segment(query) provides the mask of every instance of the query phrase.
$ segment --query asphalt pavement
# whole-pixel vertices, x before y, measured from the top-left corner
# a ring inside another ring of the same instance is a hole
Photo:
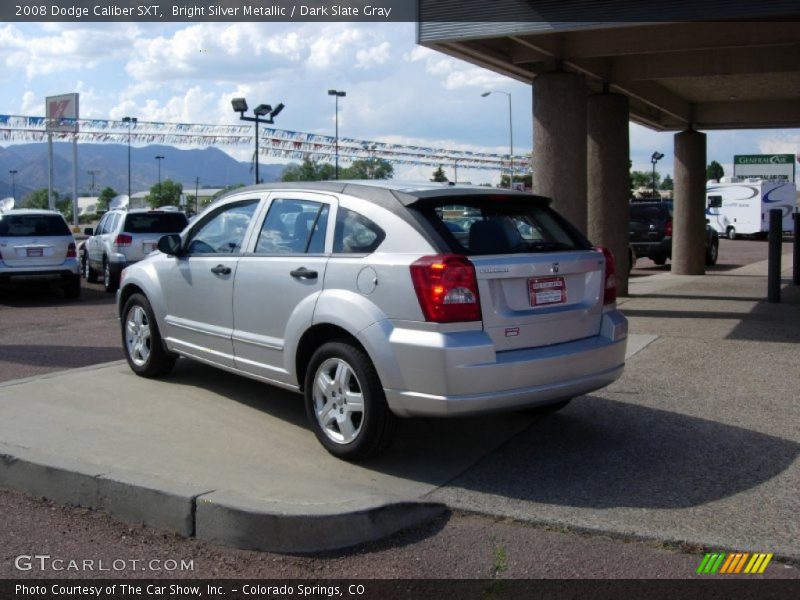
[[[696,277],[679,277],[666,273],[632,280],[630,298],[619,301],[632,323],[631,357],[622,379],[600,392],[576,400],[561,413],[542,419],[513,414],[455,421],[405,420],[398,442],[382,460],[357,467],[328,457],[305,426],[299,397],[184,361],[169,379],[158,383],[135,378],[119,363],[11,382],[0,387],[1,485],[107,510],[126,518],[245,547],[258,547],[242,530],[284,539],[279,517],[317,516],[305,530],[305,541],[329,537],[335,531],[352,532],[354,524],[368,528],[370,540],[436,514],[446,507],[628,538],[654,539],[722,549],[772,552],[792,561],[800,559],[798,528],[798,430],[796,344],[800,339],[797,289],[785,288],[783,305],[764,304],[766,263],[762,262]],[[336,525],[337,515],[349,517]]]

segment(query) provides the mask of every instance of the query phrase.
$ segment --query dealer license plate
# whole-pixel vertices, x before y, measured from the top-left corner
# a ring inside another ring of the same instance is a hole
[[[27,257],[42,257],[43,255],[43,248],[38,247],[40,248],[27,248],[26,253]]]
[[[528,280],[530,303],[534,307],[539,306],[565,303],[567,298],[565,281],[563,277],[547,277],[543,278],[533,278]]]

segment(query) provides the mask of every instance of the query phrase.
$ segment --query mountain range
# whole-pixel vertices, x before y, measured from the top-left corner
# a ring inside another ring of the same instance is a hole
[[[131,147],[131,192],[135,193],[148,190],[158,182],[160,162],[162,181],[168,179],[183,184],[187,192],[194,188],[197,177],[201,188],[220,188],[241,183],[251,184],[254,178],[250,163],[238,161],[216,148],[183,150],[169,146],[152,145],[144,147]],[[78,196],[96,195],[109,185],[119,193],[128,193],[128,146],[123,144],[79,144],[78,149]],[[33,191],[48,187],[47,143],[30,143],[0,147],[0,198],[11,196],[14,186],[18,205]],[[72,195],[72,144],[67,142],[53,142],[54,189],[63,195]],[[278,181],[286,165],[260,163],[260,178],[265,182]],[[92,176],[88,171],[94,171],[94,194],[92,194]],[[161,162],[154,158],[159,155],[165,157]],[[13,178],[13,187],[11,170],[17,171]]]

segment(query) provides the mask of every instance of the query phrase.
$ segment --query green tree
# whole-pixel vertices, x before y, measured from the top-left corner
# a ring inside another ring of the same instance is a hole
[[[284,169],[280,180],[286,182],[305,181],[319,181],[333,179],[335,175],[335,169],[333,165],[326,163],[320,163],[307,157],[303,161],[300,165],[291,165]]]
[[[167,179],[159,184],[155,184],[151,187],[150,192],[146,199],[151,208],[157,208],[163,206],[178,206],[180,201],[180,197],[183,191],[182,184]]]
[[[357,160],[353,161],[352,165],[342,171],[342,179],[391,179],[394,173],[394,168],[392,164],[384,159],[371,158],[364,160]]]
[[[642,171],[632,171],[631,176],[632,186],[634,190],[643,187],[652,187],[653,176],[652,172]],[[656,181],[656,185],[658,185],[660,179],[660,175],[657,171],[655,175]]]
[[[436,182],[445,182],[449,181],[445,174],[445,173],[441,165],[433,173],[431,181]]]
[[[707,166],[706,173],[706,178],[709,180],[715,180],[719,181],[724,175],[724,169],[717,161],[713,161]]]
[[[43,188],[30,193],[26,196],[22,203],[22,207],[33,209],[49,209],[48,190],[49,189]],[[59,196],[58,193],[54,189],[53,193],[56,204]]]
[[[532,189],[532,174],[529,174],[523,175],[514,175],[513,183],[522,183],[526,189]],[[506,174],[501,176],[500,188],[508,188],[509,176]]]
[[[674,182],[671,176],[668,173],[664,178],[659,187],[659,189],[664,190],[674,190]]]
[[[213,197],[207,197],[201,198],[200,203],[200,210],[206,207],[228,192],[240,188],[245,187],[245,184],[240,182],[240,183],[228,185],[223,188],[213,195]]]
[[[96,211],[98,214],[107,212],[109,205],[110,201],[119,194],[111,187],[105,187],[99,194],[96,206]]]
[[[62,198],[59,198],[56,202],[56,209],[64,216],[68,223],[72,223],[73,213],[73,205],[71,196],[67,195]]]

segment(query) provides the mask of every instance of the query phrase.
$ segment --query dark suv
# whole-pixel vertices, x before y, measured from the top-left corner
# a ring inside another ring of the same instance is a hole
[[[629,213],[629,242],[634,255],[631,262],[634,263],[636,258],[643,257],[650,258],[656,265],[663,265],[671,258],[673,218],[673,204],[669,201],[649,201],[645,202],[631,202]],[[706,245],[705,261],[708,266],[714,265],[717,261],[719,244],[718,234],[710,226],[706,225]]]

